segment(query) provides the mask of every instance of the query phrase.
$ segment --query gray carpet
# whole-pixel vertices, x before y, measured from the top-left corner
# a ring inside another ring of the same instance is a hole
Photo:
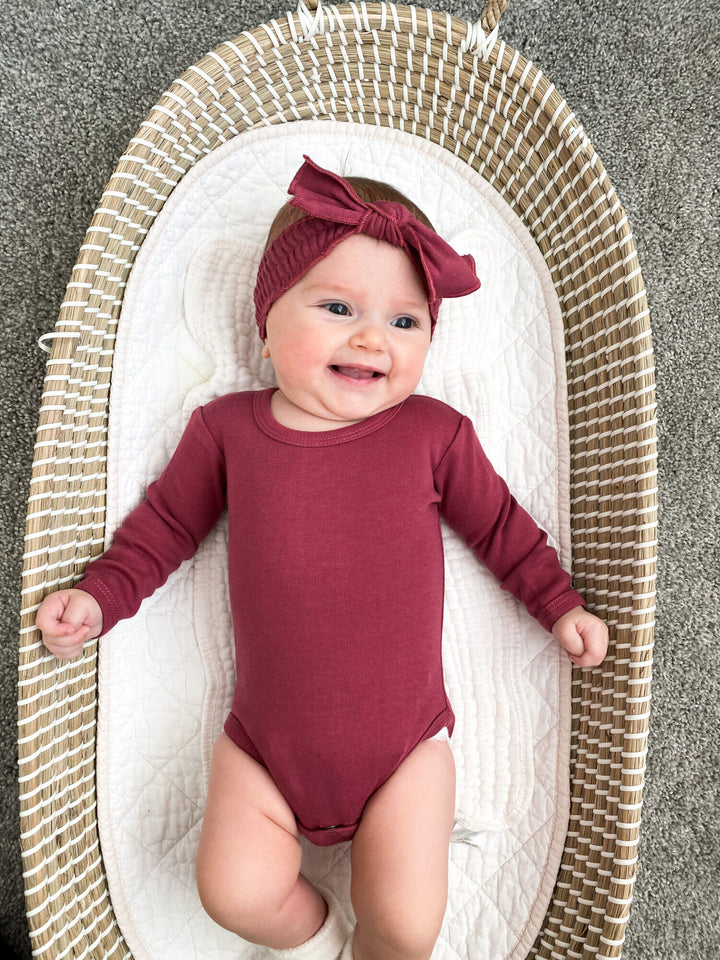
[[[718,335],[718,114],[717,53],[720,43],[720,6],[716,0],[688,4],[669,0],[513,0],[503,22],[503,38],[533,60],[558,87],[582,121],[626,209],[635,236],[651,306],[657,367],[660,435],[661,544],[652,725],[638,883],[624,950],[625,960],[709,960],[720,956],[720,797],[720,660],[716,601],[720,568],[718,557],[720,339]],[[1,817],[2,892],[0,899],[0,937],[18,957],[30,957],[24,913],[19,849],[15,749],[17,629],[25,507],[44,366],[36,337],[52,328],[88,222],[120,154],[165,87],[188,66],[228,37],[285,11],[286,0],[123,0],[5,0],[1,12],[2,88],[0,321],[2,325],[0,471],[2,484]],[[482,3],[437,0],[431,4],[472,20],[478,16]]]

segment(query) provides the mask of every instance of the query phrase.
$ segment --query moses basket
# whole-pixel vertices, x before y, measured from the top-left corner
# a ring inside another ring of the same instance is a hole
[[[392,127],[436,143],[481,174],[529,229],[547,264],[562,308],[566,349],[571,460],[572,565],[575,584],[610,628],[611,652],[601,668],[572,671],[571,810],[562,861],[543,927],[529,955],[545,958],[619,958],[635,880],[650,700],[656,549],[656,480],[653,357],[646,297],[628,221],[601,162],[565,100],[535,66],[497,37],[497,23],[506,3],[489,3],[476,25],[433,11],[378,2],[327,6],[301,2],[298,11],[239,35],[196,63],[165,93],[129,144],[94,214],[53,333],[40,415],[28,514],[19,659],[19,769],[22,843],[27,912],[34,955],[42,959],[131,957],[115,917],[107,886],[98,835],[95,795],[97,640],[78,661],[59,662],[43,648],[33,615],[47,592],[76,583],[88,561],[103,549],[107,415],[117,325],[129,272],[155,218],[186,172],[216,148],[251,129],[303,120]]]

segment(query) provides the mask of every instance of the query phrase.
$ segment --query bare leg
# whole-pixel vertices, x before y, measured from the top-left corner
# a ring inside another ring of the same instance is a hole
[[[321,928],[327,915],[327,906],[322,896],[300,873],[302,852],[293,814],[267,770],[233,743],[223,732],[215,744],[206,806],[196,864],[198,890],[205,910],[217,923],[247,940],[278,949],[296,946],[308,940]]]
[[[353,944],[353,960],[428,960],[441,929],[447,901],[449,842],[454,820],[455,792],[455,766],[449,743],[440,741],[423,741],[405,760],[386,783],[368,801],[351,849],[352,884],[351,895],[357,922]]]

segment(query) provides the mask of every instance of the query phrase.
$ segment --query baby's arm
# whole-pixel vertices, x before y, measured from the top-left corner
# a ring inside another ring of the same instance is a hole
[[[69,659],[81,655],[85,641],[98,637],[102,630],[103,620],[101,608],[97,602],[90,594],[78,589],[59,590],[47,596],[40,605],[36,618],[36,626],[42,633],[43,644],[59,659]]]
[[[495,471],[483,450],[469,420],[465,418],[434,475],[443,497],[441,511],[452,527],[463,535],[466,541],[500,581],[504,589],[509,590],[547,630],[551,631],[574,663],[582,667],[599,665],[605,657],[608,645],[608,631],[604,623],[585,609],[583,597],[573,589],[570,576],[560,565],[556,551],[549,546],[546,534],[510,493],[506,483]]]
[[[552,633],[568,655],[571,661],[581,667],[597,666],[603,662],[607,653],[609,638],[608,629],[605,623],[582,607],[578,606],[565,613],[552,625]]]
[[[115,535],[113,544],[99,557],[90,562],[77,589],[61,590],[47,597],[39,608],[36,621],[48,649],[61,659],[79,656],[86,640],[103,635],[120,620],[134,615],[143,599],[151,595],[183,561],[192,556],[221,513],[225,500],[223,456],[204,422],[202,410],[196,410],[172,458],[160,477],[148,487],[146,498],[127,516]]]

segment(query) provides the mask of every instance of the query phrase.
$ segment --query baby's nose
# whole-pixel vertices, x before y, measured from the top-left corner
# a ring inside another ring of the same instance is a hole
[[[386,349],[387,343],[384,326],[378,323],[366,322],[352,333],[350,340],[350,345],[356,348],[379,351]]]

